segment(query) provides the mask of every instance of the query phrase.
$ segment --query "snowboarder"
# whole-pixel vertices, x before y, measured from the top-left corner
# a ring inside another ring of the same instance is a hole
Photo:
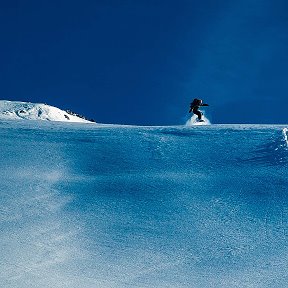
[[[191,113],[191,111],[198,116],[198,121],[200,122],[204,122],[204,120],[202,120],[202,115],[204,114],[200,111],[199,110],[200,106],[210,106],[207,104],[203,104],[203,101],[200,99],[195,98],[190,105],[190,108],[189,113]]]

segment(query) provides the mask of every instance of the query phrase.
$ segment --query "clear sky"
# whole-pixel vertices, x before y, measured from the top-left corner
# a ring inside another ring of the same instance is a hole
[[[194,97],[200,98],[211,105],[206,110],[213,123],[288,123],[287,109],[288,49],[288,0],[282,0],[136,0],[96,0],[92,1],[56,0],[10,0],[0,2],[0,99],[42,102],[64,109],[70,109],[103,123],[154,125],[183,124],[188,116],[189,104]]]

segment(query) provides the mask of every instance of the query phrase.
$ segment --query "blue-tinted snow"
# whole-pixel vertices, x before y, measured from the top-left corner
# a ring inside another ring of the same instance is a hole
[[[0,167],[1,171],[0,188],[1,197],[0,212],[0,286],[7,288],[65,287],[70,288],[125,287],[286,287],[288,280],[288,175],[287,126],[231,125],[219,125],[188,127],[148,127],[55,123],[32,121],[7,121],[0,123]]]

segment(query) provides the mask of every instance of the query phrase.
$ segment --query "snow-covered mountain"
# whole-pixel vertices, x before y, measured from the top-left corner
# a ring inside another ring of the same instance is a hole
[[[3,121],[0,125],[0,288],[129,288],[133,287],[148,288],[245,288],[287,287],[288,271],[288,157],[287,126],[235,125],[181,126],[171,127],[142,127],[106,125],[89,125],[78,123],[71,125],[61,122],[53,123],[46,121]]]
[[[68,122],[90,123],[92,122],[80,117],[76,114],[68,111],[64,111],[58,108],[45,104],[32,103],[26,102],[12,101],[0,100],[0,120],[16,120],[20,119],[37,120],[61,121]]]

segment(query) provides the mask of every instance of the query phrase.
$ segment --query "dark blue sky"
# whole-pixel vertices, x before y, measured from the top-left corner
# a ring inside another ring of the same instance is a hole
[[[0,52],[0,99],[42,102],[64,109],[70,109],[103,123],[153,125],[184,124],[191,98],[198,97],[203,99],[211,105],[206,111],[213,123],[288,123],[287,117],[288,91],[287,83],[288,73],[288,0],[220,0],[180,0],[176,1],[162,0],[96,0],[92,1],[44,0],[0,1],[0,29],[1,33]]]

